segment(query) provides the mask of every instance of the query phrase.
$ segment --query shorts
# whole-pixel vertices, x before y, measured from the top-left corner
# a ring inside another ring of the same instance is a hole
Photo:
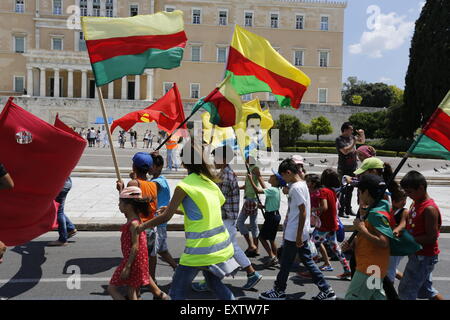
[[[270,241],[274,241],[275,240],[281,218],[281,217],[278,211],[274,211],[272,212],[265,212],[264,215],[264,223],[260,232],[259,237],[262,239]]]
[[[157,253],[156,250],[156,237],[157,235],[156,228],[152,228],[154,229],[148,229],[144,232],[146,232],[147,241],[148,255],[151,256],[155,257]]]
[[[157,227],[156,246],[156,251],[159,253],[168,251],[167,240],[167,226],[159,225]]]

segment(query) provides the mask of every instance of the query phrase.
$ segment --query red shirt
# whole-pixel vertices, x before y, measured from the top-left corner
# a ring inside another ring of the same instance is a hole
[[[425,225],[425,216],[424,211],[426,208],[431,206],[437,209],[439,214],[439,230],[442,223],[441,215],[438,207],[432,198],[420,203],[412,203],[408,217],[406,229],[410,231],[414,237],[420,236],[426,234]],[[427,256],[434,256],[439,254],[440,252],[438,245],[438,239],[436,242],[432,244],[424,245],[422,250],[416,252],[416,255]],[[438,230],[438,238],[440,233]]]
[[[319,199],[324,199],[327,201],[328,209],[327,211],[321,213],[320,217],[321,223],[321,227],[317,230],[324,232],[333,232],[338,230],[339,228],[337,220],[337,205],[336,207],[337,199],[336,194],[332,189],[325,188],[320,189],[320,194]]]

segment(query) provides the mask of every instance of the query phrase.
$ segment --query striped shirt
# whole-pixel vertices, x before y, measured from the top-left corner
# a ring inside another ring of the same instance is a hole
[[[227,219],[236,220],[239,214],[240,192],[238,181],[236,175],[228,164],[226,167],[222,169],[219,176],[221,181],[218,185],[224,195],[226,200],[222,207],[222,215],[223,219]]]

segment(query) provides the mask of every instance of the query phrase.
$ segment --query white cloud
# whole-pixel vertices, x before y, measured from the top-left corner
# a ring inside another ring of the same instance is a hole
[[[425,1],[421,1],[421,3],[420,1],[418,5],[419,9],[419,12],[421,12],[423,8],[424,7],[426,2]]]
[[[385,77],[381,77],[379,80],[379,82],[390,84],[388,83],[392,83],[393,80],[390,78]]]
[[[349,52],[352,54],[365,54],[372,58],[383,58],[383,52],[399,49],[412,35],[414,30],[414,21],[405,21],[406,16],[400,16],[394,12],[387,14],[383,14],[378,11],[378,12],[372,8],[375,15],[371,16],[368,21],[374,20],[370,23],[371,29],[370,31],[365,31],[360,38],[360,42],[349,46]],[[368,13],[371,13],[369,6]]]

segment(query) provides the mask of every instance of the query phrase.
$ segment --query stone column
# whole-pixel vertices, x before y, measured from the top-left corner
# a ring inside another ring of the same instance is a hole
[[[114,81],[113,81],[108,84],[108,99],[114,99]]]
[[[151,101],[153,101],[153,70],[151,70],[146,72],[147,78],[147,85],[146,96],[146,100]]]
[[[135,77],[135,100],[140,100],[140,77],[141,76],[137,75]]]
[[[60,89],[59,80],[60,76],[59,69],[54,69],[54,97],[60,97]]]
[[[122,88],[121,86],[121,98],[122,100],[126,100],[127,98],[127,84],[128,86],[127,80],[127,76],[124,76],[122,79],[121,84]]]
[[[32,96],[33,96],[33,71],[32,67],[27,66],[27,95]]]
[[[73,80],[73,74],[74,70],[72,69],[68,69],[68,98],[73,98]]]
[[[40,95],[41,97],[45,97],[46,95],[46,69],[44,68],[40,68]]]
[[[106,15],[106,0],[100,0],[100,16],[105,17]]]
[[[113,0],[113,17],[117,17],[118,15],[118,2],[117,0]]]
[[[87,10],[88,16],[93,16],[93,0],[87,0]]]
[[[81,90],[81,98],[87,98],[87,70],[82,70]]]

